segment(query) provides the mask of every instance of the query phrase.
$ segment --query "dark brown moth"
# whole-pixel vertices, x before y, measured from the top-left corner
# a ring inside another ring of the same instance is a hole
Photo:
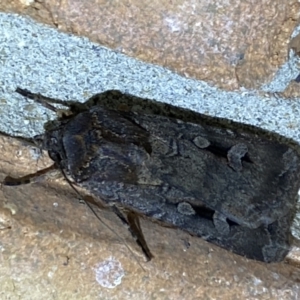
[[[93,96],[84,104],[54,100],[18,88],[17,92],[42,104],[52,110],[56,110],[50,103],[62,103],[70,107],[68,111],[45,125],[45,133],[34,138],[35,143],[49,152],[50,157],[74,184],[84,188],[97,199],[101,199],[114,210],[125,223],[130,224],[131,231],[135,234],[147,257],[151,259],[151,253],[143,239],[137,219],[132,218],[136,213],[189,232],[219,246],[249,258],[266,262],[277,262],[284,259],[290,247],[290,227],[294,216],[298,190],[300,185],[300,147],[292,141],[279,135],[251,126],[223,119],[209,117],[192,111],[157,102],[139,98],[116,91],[110,91]],[[119,208],[126,209],[127,215],[122,214]],[[4,183],[10,185],[9,179]]]

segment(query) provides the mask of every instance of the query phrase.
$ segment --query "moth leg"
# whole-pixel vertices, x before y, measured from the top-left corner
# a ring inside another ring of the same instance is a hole
[[[118,207],[114,205],[112,208],[113,212],[119,217],[123,224],[127,226],[129,231],[138,244],[142,250],[147,259],[147,261],[149,261],[154,257],[149,249],[141,229],[138,215],[136,213],[132,212],[127,212],[126,216],[120,211]]]
[[[4,182],[3,180],[2,185],[9,186],[15,186],[27,184],[44,181],[50,178],[58,178],[59,174],[61,178],[61,173],[60,171],[54,163],[53,165],[49,167],[32,174],[29,174],[19,178],[14,178],[9,176],[5,177]]]
[[[213,215],[213,221],[215,228],[216,226],[217,231],[223,235],[228,235],[230,232],[230,227],[228,223],[225,215],[219,212],[215,211],[215,212]]]

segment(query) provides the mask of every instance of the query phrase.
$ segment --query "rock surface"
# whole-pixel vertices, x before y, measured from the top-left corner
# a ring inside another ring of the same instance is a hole
[[[77,196],[63,180],[56,180],[15,187],[2,186],[0,193],[0,299],[7,299],[81,299],[297,299],[300,292],[299,248],[296,243],[285,263],[267,264],[248,260],[177,230],[162,227],[147,220],[142,221],[143,230],[155,259],[147,263],[127,231],[114,215],[106,211],[98,211],[104,221],[123,237],[133,253],[129,251],[116,235],[102,225],[85,206],[79,203]],[[65,1],[51,0],[47,1],[16,0],[0,2],[0,11],[21,13],[64,31],[87,37],[96,42],[133,57],[164,66],[184,75],[203,80],[230,91],[242,87],[259,90],[262,85],[269,82],[282,64],[287,61],[289,49],[298,50],[298,38],[291,41],[291,35],[299,20],[299,3],[292,0],[282,1],[261,0],[249,1],[164,1],[81,1],[77,0]],[[22,176],[52,164],[45,153],[41,158],[33,149],[11,138],[0,136],[0,181],[6,176]],[[281,91],[283,97],[299,97],[299,85],[291,80],[287,90]]]

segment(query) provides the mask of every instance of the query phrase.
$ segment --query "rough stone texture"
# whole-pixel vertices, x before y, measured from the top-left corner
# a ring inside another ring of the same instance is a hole
[[[146,220],[142,221],[144,234],[155,257],[151,262],[144,263],[142,254],[126,230],[110,212],[99,211],[100,217],[125,239],[137,259],[145,270],[141,268],[124,244],[119,241],[116,235],[103,226],[99,222],[84,205],[80,204],[71,189],[61,180],[17,187],[3,186],[0,192],[0,273],[1,299],[49,299],[268,299],[298,299],[300,291],[300,272],[297,267],[287,264],[266,264],[248,260],[177,230],[165,228]],[[25,146],[15,139],[0,136],[1,151],[0,166],[2,180],[5,175],[20,176],[47,166],[50,162],[46,155],[37,160],[33,159],[38,157],[31,147]]]
[[[279,93],[278,92],[278,96],[285,98],[296,99],[294,98],[299,98],[300,94],[300,85],[299,83],[295,81],[291,81],[287,87],[283,92]]]
[[[300,291],[299,282],[300,277],[299,246],[295,244],[287,260],[288,264],[266,264],[250,261],[177,230],[164,228],[148,221],[142,221],[144,232],[155,259],[149,263],[144,263],[142,255],[127,231],[113,215],[104,211],[98,213],[126,241],[144,268],[144,272],[127,249],[112,232],[102,226],[86,207],[78,202],[77,196],[62,180],[18,187],[1,187],[0,195],[0,299],[7,299],[79,299],[286,299],[298,299]],[[163,65],[183,74],[212,82],[227,89],[235,89],[242,85],[251,89],[269,81],[280,65],[286,60],[291,33],[298,22],[299,3],[291,0],[283,1],[197,1],[131,1],[45,1],[0,1],[0,10],[16,12],[32,16],[37,20],[54,26],[61,30],[86,36],[99,43],[138,58]],[[7,175],[20,176],[50,164],[46,156],[35,161],[36,152],[11,138],[0,137],[0,181]],[[115,264],[115,277],[122,282],[108,280],[105,286],[117,286],[113,288],[104,287],[105,282],[100,277],[100,265],[103,261],[108,266]],[[291,82],[283,96],[299,96],[299,84]]]
[[[283,92],[279,94],[282,97],[290,98],[294,99],[295,98],[299,98],[300,94],[300,71],[299,74],[295,79],[295,80],[290,82]],[[291,50],[293,50],[297,56],[300,56],[300,34],[298,34],[294,36],[290,41],[288,49]]]
[[[230,1],[219,0],[209,1],[188,0],[162,1],[103,1],[93,0],[83,1],[79,0],[63,1],[51,0],[45,1],[22,0],[18,1],[1,1],[0,10],[5,11],[12,11],[29,15],[39,21],[55,26],[61,30],[89,37],[93,41],[151,63],[156,63],[167,67],[181,74],[210,82],[227,89],[236,89],[240,87],[257,88],[271,80],[281,64],[287,60],[288,44],[293,30],[298,22],[300,4],[294,0],[262,0],[244,1],[240,0]]]

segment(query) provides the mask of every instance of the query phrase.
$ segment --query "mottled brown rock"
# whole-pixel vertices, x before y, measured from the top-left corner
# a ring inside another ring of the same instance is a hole
[[[61,1],[54,0],[44,1],[22,0],[18,1],[1,1],[0,10],[16,12],[29,15],[39,21],[55,26],[60,30],[88,37],[94,41],[111,48],[142,60],[164,66],[184,75],[207,81],[227,89],[235,89],[242,86],[249,88],[256,88],[269,81],[281,65],[287,58],[287,52],[290,36],[298,20],[299,3],[293,0],[262,0],[244,1],[240,0],[230,1],[217,0],[213,1],[185,1],[181,0],[171,1],[105,1],[93,0],[83,1],[79,0]]]
[[[40,299],[41,295],[46,299],[204,299],[296,299],[300,291],[300,272],[290,254],[289,264],[267,264],[248,260],[178,230],[163,227],[146,220],[141,221],[146,239],[155,257],[151,262],[145,263],[143,256],[127,231],[111,213],[104,211],[97,211],[102,219],[124,238],[145,270],[140,267],[126,247],[117,239],[116,235],[103,226],[84,205],[79,203],[76,194],[61,180],[14,187],[1,186],[0,195],[0,299],[7,299]],[[7,175],[20,176],[49,165],[50,161],[46,155],[36,160],[37,155],[32,149],[11,138],[0,136],[1,149],[0,166],[1,181]],[[119,285],[114,288],[103,287],[104,281],[99,280],[100,266],[104,262],[116,263],[115,272],[120,271],[116,268],[123,268],[124,275]],[[98,282],[95,278],[98,269]]]
[[[300,83],[295,81],[291,81],[284,91],[282,93],[278,93],[278,97],[291,98],[288,100],[293,101],[293,99],[299,98],[300,94]]]
[[[295,99],[293,98],[298,98],[300,95],[300,72],[299,75],[295,78],[289,84],[283,92],[278,95],[281,97],[288,98]],[[300,56],[300,33],[293,38],[291,40],[288,47],[289,50],[293,50],[296,55]]]
[[[113,215],[108,212],[99,211],[100,216],[124,238],[143,266],[144,272],[127,249],[112,232],[102,226],[86,207],[78,202],[76,194],[61,180],[18,187],[1,187],[0,195],[0,299],[63,299],[265,299],[296,299],[300,291],[299,246],[294,246],[287,260],[288,264],[266,264],[248,260],[177,230],[165,228],[147,221],[142,222],[145,237],[155,257],[150,263],[144,263],[142,254],[127,231]],[[257,87],[271,79],[278,68],[287,58],[290,35],[298,20],[299,3],[293,0],[219,1],[81,1],[77,0],[57,1],[12,0],[0,2],[0,10],[28,15],[39,21],[56,27],[60,30],[86,36],[96,42],[132,56],[168,67],[182,74],[211,82],[228,89],[234,89],[240,86]],[[33,150],[10,138],[0,137],[0,181],[7,175],[20,176],[49,165],[50,161],[46,156],[36,161],[33,157]],[[113,256],[123,267],[125,274],[120,284],[113,289],[105,288],[97,282],[94,267]],[[293,92],[298,97],[298,84],[292,82]]]
[[[293,38],[291,40],[289,44],[289,49],[292,49],[295,53],[296,54],[299,56],[300,54],[300,36],[299,34],[297,35]]]

